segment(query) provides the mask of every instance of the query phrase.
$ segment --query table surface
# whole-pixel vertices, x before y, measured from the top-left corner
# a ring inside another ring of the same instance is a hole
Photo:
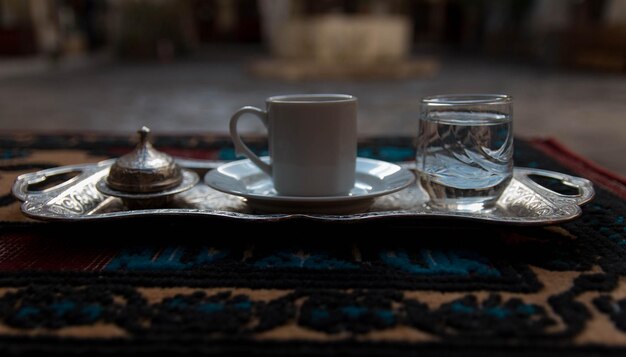
[[[130,149],[132,138],[95,135],[20,135],[0,135],[0,349],[4,352],[154,352],[158,351],[215,353],[234,352],[310,353],[453,354],[573,354],[626,352],[626,190],[624,181],[548,140],[516,140],[516,165],[559,171],[593,180],[598,196],[584,208],[581,218],[557,226],[523,228],[444,221],[420,222],[388,220],[355,224],[326,224],[304,221],[245,223],[212,219],[142,219],[84,224],[35,222],[24,217],[9,190],[17,175],[50,167],[95,161],[121,155]],[[175,155],[204,159],[233,159],[233,149],[224,138],[205,136],[157,137],[155,146]],[[413,150],[410,138],[381,138],[362,141],[358,155],[392,161],[412,159]],[[263,151],[261,138],[251,145]]]

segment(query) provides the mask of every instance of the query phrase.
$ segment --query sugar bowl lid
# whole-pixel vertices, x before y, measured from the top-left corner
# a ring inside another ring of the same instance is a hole
[[[115,163],[111,166],[106,182],[111,189],[129,193],[150,193],[166,190],[181,184],[183,177],[181,169],[172,157],[155,149],[149,141],[148,136],[150,129],[144,126],[138,132],[141,140],[133,151],[117,159]]]

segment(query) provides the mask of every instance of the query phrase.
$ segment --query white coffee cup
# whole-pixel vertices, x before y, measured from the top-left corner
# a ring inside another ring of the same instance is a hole
[[[284,196],[335,196],[348,194],[354,185],[357,143],[357,98],[351,95],[337,94],[302,94],[269,97],[266,101],[266,111],[250,106],[240,108],[230,119],[230,133],[237,153],[245,156],[272,178],[276,192]],[[240,117],[247,113],[254,114],[260,118],[268,130],[270,162],[266,163],[257,156],[243,143],[237,130],[237,124]]]

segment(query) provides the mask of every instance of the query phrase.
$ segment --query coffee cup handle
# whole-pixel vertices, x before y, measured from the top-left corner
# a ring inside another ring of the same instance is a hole
[[[246,106],[241,108],[231,117],[229,126],[230,130],[230,135],[235,147],[235,153],[238,155],[244,155],[249,159],[264,172],[270,176],[272,176],[272,169],[271,165],[263,161],[256,155],[249,148],[242,140],[237,130],[238,119],[245,114],[252,114],[261,119],[266,128],[268,127],[267,116],[266,112],[258,108],[250,106]]]

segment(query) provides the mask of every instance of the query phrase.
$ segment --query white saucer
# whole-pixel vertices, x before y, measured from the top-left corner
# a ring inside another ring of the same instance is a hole
[[[355,185],[348,195],[319,197],[281,196],[275,191],[272,180],[248,159],[237,161],[222,165],[216,169],[207,173],[204,178],[205,183],[213,189],[230,194],[244,197],[251,208],[264,211],[287,213],[310,213],[343,214],[365,211],[371,204],[374,198],[395,192],[407,187],[415,181],[415,175],[410,171],[392,163],[378,160],[363,158],[357,158],[356,166]],[[261,159],[269,163],[269,158],[265,157]]]

